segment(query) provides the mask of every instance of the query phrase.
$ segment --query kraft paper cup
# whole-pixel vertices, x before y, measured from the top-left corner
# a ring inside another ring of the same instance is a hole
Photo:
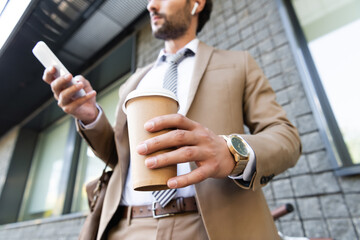
[[[131,173],[133,184],[133,189],[139,191],[151,191],[168,189],[167,184],[167,180],[177,175],[177,167],[176,165],[155,169],[150,169],[145,166],[145,159],[171,150],[172,149],[163,150],[147,155],[141,155],[137,153],[136,148],[139,144],[147,139],[166,133],[171,130],[163,130],[158,132],[152,133],[145,130],[144,127],[145,122],[155,117],[168,114],[177,113],[179,105],[175,94],[170,91],[165,89],[161,90],[157,89],[158,90],[135,90],[128,95],[123,106],[123,110],[127,115],[128,130],[129,136],[131,156]]]

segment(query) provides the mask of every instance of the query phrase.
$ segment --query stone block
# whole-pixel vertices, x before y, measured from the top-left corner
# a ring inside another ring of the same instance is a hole
[[[355,228],[358,238],[359,240],[360,234],[360,218],[354,218],[353,221]]]
[[[332,195],[320,196],[320,200],[323,211],[324,217],[327,218],[334,218],[349,217],[349,212],[348,212],[346,204],[342,195],[340,194],[330,194]]]
[[[244,50],[247,50],[256,45],[256,40],[255,42],[254,38],[250,37],[251,38],[247,38],[245,41],[244,39],[242,44],[244,48]]]
[[[309,170],[308,164],[306,160],[306,155],[301,155],[297,163],[294,167],[288,169],[289,174],[292,176],[304,174],[306,174],[310,173],[310,168]]]
[[[311,153],[307,155],[307,158],[310,168],[313,173],[321,172],[331,170],[332,168],[330,163],[330,159],[329,159],[326,151],[319,151],[317,152]]]
[[[277,75],[279,76],[275,76],[270,79],[269,80],[271,86],[275,92],[277,92],[283,89],[284,89],[285,85],[283,78],[283,76],[281,75]]]
[[[292,185],[294,190],[294,193],[296,197],[302,197],[315,195],[317,191],[311,175],[301,175],[299,176],[295,176],[291,178]]]
[[[268,26],[270,31],[273,36],[274,36],[280,32],[285,30],[284,29],[284,28],[280,20],[280,22],[279,22],[275,21],[271,23]]]
[[[252,26],[248,26],[248,27],[242,29],[240,33],[242,38],[245,39],[246,39],[252,36],[253,35],[253,31]]]
[[[266,39],[270,38],[270,31],[266,28],[263,29],[259,31],[255,32],[255,36],[258,42],[260,42]]]
[[[315,152],[321,150],[325,148],[324,146],[321,138],[319,132],[314,132],[306,134],[299,136],[301,137],[302,147],[302,151],[304,154],[309,153]]]
[[[237,0],[236,2],[235,0],[235,5],[234,7],[236,12],[238,12],[242,10],[246,7],[246,1],[244,0]]]
[[[283,233],[285,236],[294,237],[304,237],[304,233],[302,225],[303,224],[299,221],[281,221],[280,223],[282,235]]]
[[[337,179],[333,173],[334,172],[324,172],[326,173],[322,173],[314,175],[313,174],[314,184],[317,190],[317,193],[320,194],[339,193],[340,191],[340,187],[337,181]]]
[[[267,53],[268,53],[274,50],[274,45],[272,39],[267,39],[259,43],[259,47],[260,51],[262,54]]]
[[[240,35],[238,34],[233,34],[235,35],[231,35],[229,38],[229,45],[230,45],[229,49],[233,46],[238,44],[241,40]]]
[[[264,72],[266,77],[269,78],[277,76],[280,74],[281,74],[282,68],[281,70],[281,66],[279,62],[275,62],[269,65],[264,68]],[[261,53],[261,49],[259,47],[259,49]]]
[[[231,17],[227,18],[225,21],[226,26],[229,28],[231,26],[237,25],[238,21],[236,15],[232,14]]]
[[[278,33],[272,37],[275,45],[277,47],[279,47],[289,42],[288,41],[288,40],[284,32],[280,32]],[[287,53],[291,55],[291,52],[289,52]],[[269,33],[270,35],[270,31],[269,29]],[[293,62],[292,64],[294,64]]]
[[[327,222],[329,226],[329,230],[331,234],[331,236],[335,239],[348,240],[352,240],[357,239],[356,233],[351,220],[347,218],[343,218],[345,219],[328,219]]]
[[[273,190],[275,198],[276,199],[285,198],[289,198],[294,196],[294,194],[291,185],[290,179],[280,179],[272,182]]]
[[[270,201],[270,200],[274,200],[274,196],[272,188],[272,183],[270,183],[262,188],[265,198]]]
[[[312,114],[308,114],[303,116],[302,116],[297,119],[297,122],[298,130],[301,135],[312,132],[316,131],[318,128],[318,127]]]
[[[330,233],[328,232],[326,224],[323,219],[318,219],[320,220],[305,220],[303,223],[306,237],[313,238],[328,238],[330,237]]]
[[[290,86],[292,85],[301,83],[301,81],[299,76],[297,72],[295,71],[291,71],[289,72],[284,72],[283,75],[284,81],[286,85],[286,86]]]
[[[321,207],[319,200],[317,197],[310,197],[306,198],[299,198],[296,200],[299,210],[299,214],[303,220],[320,219],[322,218],[322,214]]]
[[[360,216],[360,193],[354,193],[352,194],[345,194],[345,199],[346,205],[349,210],[351,216],[359,218]]]
[[[295,116],[299,116],[312,113],[312,111],[309,104],[307,99],[305,98],[301,98],[303,99],[297,99],[295,103],[294,101],[294,106],[292,106],[296,109]]]
[[[288,94],[288,90],[287,92],[286,89],[284,89],[282,90],[277,92],[276,95],[276,100],[280,105],[284,105],[289,103],[290,101]]]
[[[281,66],[283,71],[286,72],[295,70],[296,72],[296,65],[292,57],[293,56],[289,56],[288,58],[281,59]],[[291,53],[288,54],[291,55]]]
[[[269,52],[271,53],[262,54],[261,56],[261,60],[262,66],[267,66],[277,61],[278,59],[277,55],[273,52]]]
[[[253,28],[255,32],[258,32],[264,29],[268,29],[268,26],[266,21],[259,21],[253,24]],[[269,31],[270,33],[270,30]]]
[[[359,189],[360,183],[360,176],[352,176],[348,177],[341,177],[339,178],[339,182],[341,186],[341,187],[345,193],[360,193],[360,187]]]

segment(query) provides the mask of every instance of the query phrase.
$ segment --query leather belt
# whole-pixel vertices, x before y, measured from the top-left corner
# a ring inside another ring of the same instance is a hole
[[[123,206],[123,218],[128,218],[129,208],[131,208],[131,218],[144,218],[149,217],[158,218],[171,216],[175,214],[191,212],[196,212],[198,211],[196,203],[195,197],[190,197],[186,198],[180,197],[170,201],[163,209],[158,202],[154,202],[150,205],[134,206]]]

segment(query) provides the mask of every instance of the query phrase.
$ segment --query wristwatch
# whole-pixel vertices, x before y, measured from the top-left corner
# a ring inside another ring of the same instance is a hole
[[[230,151],[234,158],[235,166],[229,176],[237,176],[243,172],[249,160],[250,152],[248,143],[239,135],[235,134],[232,134],[232,135],[225,136],[227,135],[222,135],[222,136],[225,140]]]

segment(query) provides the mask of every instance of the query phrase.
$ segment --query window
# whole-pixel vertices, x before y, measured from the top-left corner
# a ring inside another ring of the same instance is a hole
[[[65,168],[66,162],[65,156],[66,150],[66,144],[68,140],[70,127],[70,117],[65,117],[49,127],[45,129],[40,133],[36,146],[29,177],[32,181],[28,181],[22,206],[19,219],[24,220],[54,216],[62,214],[64,198],[64,193],[67,180],[66,178],[68,169]]]
[[[360,2],[356,0],[346,0],[342,1],[326,0],[313,1],[311,0],[292,0],[284,2],[287,7],[298,40],[311,76],[316,93],[319,100],[320,107],[328,126],[329,138],[332,146],[336,161],[334,161],[335,170],[340,175],[360,173],[360,127],[357,122],[360,118],[360,113],[356,109],[356,105],[360,100],[360,96],[357,91],[360,87],[360,78],[358,72],[358,67],[360,60]]]

